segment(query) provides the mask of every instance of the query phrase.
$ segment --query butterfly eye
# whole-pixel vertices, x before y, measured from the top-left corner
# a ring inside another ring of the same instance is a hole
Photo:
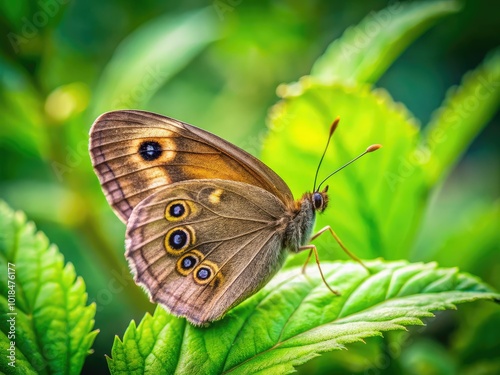
[[[190,274],[194,268],[198,265],[203,256],[204,255],[197,250],[193,250],[179,258],[177,262],[176,269],[181,275],[186,276]]]
[[[196,259],[193,257],[189,255],[182,260],[181,265],[182,269],[187,270],[191,269],[192,268],[196,265]]]
[[[316,192],[314,193],[313,194],[313,199],[312,197],[314,207],[316,210],[320,210],[323,208],[324,202],[323,197],[320,193]]]
[[[199,269],[196,275],[199,279],[204,281],[205,280],[209,279],[212,273],[210,269],[206,267],[203,267]]]
[[[170,235],[169,239],[169,243],[171,247],[177,250],[182,248],[188,243],[189,237],[186,231],[185,231],[181,229],[175,231]]]
[[[161,146],[158,142],[154,141],[145,141],[140,144],[138,152],[145,161],[152,161],[158,159],[161,155],[163,151]]]
[[[190,213],[190,206],[184,201],[180,200],[176,200],[171,202],[166,206],[165,213],[165,218],[170,221],[176,221],[186,218]]]
[[[164,243],[166,251],[171,254],[176,255],[180,254],[190,245],[194,243],[194,237],[189,227],[178,227],[172,229],[166,234]]]
[[[220,275],[219,270],[217,265],[210,261],[206,260],[199,264],[194,271],[194,279],[197,283],[202,285],[210,283],[214,279],[219,282],[211,285],[217,286],[220,281],[222,276]]]

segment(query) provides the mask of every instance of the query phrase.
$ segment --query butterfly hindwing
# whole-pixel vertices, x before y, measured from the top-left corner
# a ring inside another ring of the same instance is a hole
[[[252,294],[268,281],[281,266],[286,256],[283,246],[284,225],[282,220],[286,215],[286,207],[276,196],[261,188],[240,182],[214,179],[177,182],[156,192],[139,203],[134,209],[127,226],[127,257],[135,274],[136,281],[147,289],[152,300],[163,305],[175,315],[184,316],[193,323],[200,324],[220,318],[228,309]]]

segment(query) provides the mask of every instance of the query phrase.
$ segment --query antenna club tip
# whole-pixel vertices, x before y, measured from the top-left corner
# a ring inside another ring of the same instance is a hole
[[[382,146],[381,144],[372,144],[374,145],[370,145],[366,150],[367,153],[375,151],[383,147]]]
[[[330,138],[336,129],[340,120],[340,117],[337,117],[333,122],[330,128],[330,133],[329,136],[330,134]]]

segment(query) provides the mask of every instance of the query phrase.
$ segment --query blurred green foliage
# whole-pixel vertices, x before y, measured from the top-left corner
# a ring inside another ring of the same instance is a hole
[[[43,230],[86,281],[89,300],[97,303],[96,326],[101,329],[85,368],[90,373],[105,367],[104,353],[109,353],[114,334],[122,334],[132,317],[138,319],[154,308],[132,281],[123,254],[123,226],[108,207],[91,167],[87,150],[88,131],[97,114],[114,108],[138,108],[158,112],[205,128],[258,155],[267,132],[265,126],[268,109],[277,102],[275,87],[321,68],[315,62],[333,40],[375,10],[385,9],[389,2],[272,1],[218,0],[211,2],[111,1],[1,0],[0,7],[0,105],[0,148],[3,161],[0,170],[0,197],[17,209],[22,209]],[[460,266],[500,289],[498,222],[499,118],[496,114],[455,168],[446,167],[450,177],[433,182],[429,208],[410,212],[407,222],[422,223],[414,237],[411,241],[395,225],[383,234],[395,248],[387,248],[387,253],[364,253],[352,234],[350,248],[360,255],[428,261],[437,260],[442,266]],[[460,6],[450,3],[454,10],[405,50],[405,46],[393,45],[387,62],[402,52],[394,64],[379,64],[378,74],[350,73],[387,90],[396,102],[402,101],[420,123],[432,125],[440,115],[432,112],[441,105],[448,88],[461,82],[464,73],[479,66],[489,51],[500,45],[498,19],[500,3],[468,0]],[[495,331],[487,328],[499,323],[498,313],[479,304],[453,315],[441,314],[429,327],[416,333],[409,342],[401,334],[368,341],[371,345],[353,345],[348,352],[336,353],[311,362],[304,371],[362,373],[367,367],[376,373],[415,373],[414,361],[442,361],[434,368],[451,368],[455,371],[483,373],[500,367],[499,361],[483,348]],[[301,133],[301,147],[323,148],[324,136],[314,129],[326,129],[328,118],[313,118],[300,126],[311,131]],[[342,116],[338,137],[345,136],[353,116],[361,116],[363,107],[377,102],[369,94],[358,98],[359,113],[326,113]],[[293,189],[312,186],[312,169],[283,175]],[[356,232],[348,218],[358,213],[355,205],[348,212],[331,210],[340,223],[339,234]],[[338,175],[330,183],[339,197],[332,196],[332,206],[349,188]],[[384,174],[368,156],[359,167],[370,171],[370,181]],[[345,159],[362,150],[366,142],[361,136],[359,142],[337,155]],[[280,154],[275,150],[265,155],[267,161],[273,160],[279,172]],[[335,168],[339,159],[329,159],[322,169]],[[375,120],[385,126],[388,119],[382,115]],[[344,75],[346,71],[332,72],[327,76]],[[391,346],[399,341],[397,356]],[[287,130],[284,135],[293,139],[294,132]],[[438,350],[448,353],[435,359]],[[357,361],[368,366],[351,367]],[[376,221],[385,220],[382,211]],[[431,25],[422,25],[422,32]]]

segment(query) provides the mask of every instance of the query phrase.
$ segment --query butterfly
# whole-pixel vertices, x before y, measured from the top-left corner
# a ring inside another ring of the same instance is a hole
[[[309,250],[309,258],[313,252],[319,265],[316,247],[309,242],[325,231],[330,231],[345,251],[357,260],[343,245],[329,226],[312,236],[316,214],[324,211],[328,204],[328,187],[320,190],[322,183],[295,201],[286,183],[271,169],[252,155],[219,137],[196,127],[171,118],[149,112],[133,110],[120,110],[102,114],[94,123],[90,131],[90,152],[93,166],[107,200],[117,215],[126,225],[126,256],[137,283],[147,291],[152,302],[160,304],[174,315],[183,317],[197,326],[220,319],[230,309],[261,289],[282,266],[288,254]],[[367,153],[377,150],[381,145],[373,145],[346,165]],[[328,143],[338,123],[338,118],[331,126]]]

